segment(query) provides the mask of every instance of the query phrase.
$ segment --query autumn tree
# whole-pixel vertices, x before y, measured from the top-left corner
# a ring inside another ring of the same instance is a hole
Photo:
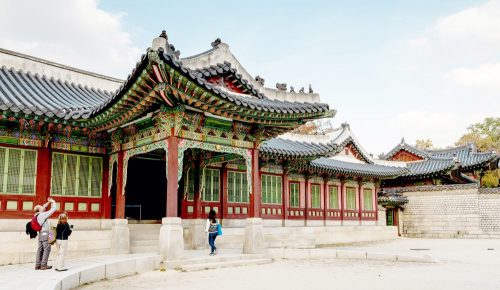
[[[495,150],[497,153],[500,152],[500,118],[488,117],[483,122],[474,124],[468,127],[466,133],[454,144],[458,146],[473,143],[479,151],[483,151]],[[500,179],[500,169],[490,171],[486,171],[481,179],[482,185],[486,187],[498,187]]]
[[[422,150],[428,150],[433,148],[434,147],[432,141],[429,139],[417,139],[416,142],[415,147]]]
[[[308,122],[292,131],[292,133],[313,135],[324,134],[334,128],[333,124],[330,118],[326,120],[319,120]]]

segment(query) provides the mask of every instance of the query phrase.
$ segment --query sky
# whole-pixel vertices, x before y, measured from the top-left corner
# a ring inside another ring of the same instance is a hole
[[[488,117],[500,117],[500,1],[445,0],[395,1],[265,1],[261,0],[245,1],[228,0],[200,1],[64,0],[0,0],[0,47],[13,50],[114,77],[124,79],[161,30],[166,30],[171,43],[186,57],[209,49],[212,41],[218,37],[230,46],[231,51],[251,75],[261,75],[266,81],[266,86],[273,87],[276,82],[284,82],[298,89],[310,85],[337,114],[333,119],[334,126],[347,121],[366,151],[376,155],[386,153],[404,137],[408,143],[414,143],[416,139],[431,139],[436,147],[452,146],[465,132],[467,127]]]

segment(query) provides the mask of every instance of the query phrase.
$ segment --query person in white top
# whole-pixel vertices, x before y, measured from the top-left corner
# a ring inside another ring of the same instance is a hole
[[[217,254],[217,249],[215,245],[215,240],[218,234],[218,222],[216,218],[216,214],[214,210],[210,210],[207,220],[206,225],[205,232],[209,233],[208,234],[208,241],[211,248],[210,256],[211,255],[212,256]]]
[[[43,205],[44,206],[38,205],[34,206],[35,215],[39,224],[41,225],[41,229],[38,236],[38,245],[36,257],[36,261],[35,270],[44,270],[53,268],[47,265],[51,249],[51,245],[49,243],[49,237],[50,223],[48,219],[56,210],[56,203],[52,198],[48,198],[48,202]],[[50,208],[47,212],[46,208],[50,205]]]

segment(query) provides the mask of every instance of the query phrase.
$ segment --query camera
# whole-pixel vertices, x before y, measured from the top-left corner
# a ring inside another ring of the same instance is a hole
[[[73,229],[73,225],[70,225],[70,228]]]

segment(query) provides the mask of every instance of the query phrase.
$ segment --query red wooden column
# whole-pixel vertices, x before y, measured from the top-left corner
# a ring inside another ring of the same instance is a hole
[[[43,205],[47,200],[50,195],[51,170],[51,153],[49,148],[45,147],[38,150],[37,166],[36,187],[36,193],[35,204]]]
[[[251,149],[252,153],[252,193],[250,196],[250,204],[249,217],[256,218],[261,218],[261,180],[259,164],[259,151],[257,148]]]
[[[194,170],[194,217],[197,218],[201,218],[202,216],[201,198],[200,185],[201,184],[200,179],[201,178],[200,171],[200,167],[201,157],[199,153],[196,158]]]
[[[362,219],[362,188],[363,184],[361,179],[359,179],[358,182],[358,196],[359,202],[358,200],[359,207],[359,212],[358,210],[359,218],[360,222]]]
[[[125,190],[123,182],[124,166],[124,152],[119,150],[118,155],[117,169],[116,184],[116,199],[115,218],[118,219],[124,219],[125,217]]]
[[[340,181],[340,207],[341,221],[345,220],[344,219],[344,211],[345,207],[344,203],[345,199],[345,178],[341,178]]]
[[[283,220],[289,219],[288,218],[288,211],[290,199],[289,194],[289,180],[287,172],[286,174],[286,170],[284,167],[283,178],[282,176],[283,184],[283,195],[282,199],[283,203],[283,209],[282,207],[283,213]]]
[[[103,158],[103,172],[102,185],[101,194],[103,203],[102,207],[101,216],[103,218],[109,219],[111,216],[111,198],[108,194],[108,188],[109,182],[112,182],[112,175],[110,178],[109,173],[109,158]]]
[[[308,219],[308,210],[310,207],[310,191],[309,193],[310,185],[310,178],[307,174],[305,177],[305,194],[304,213],[304,220],[307,221]]]
[[[167,139],[168,145],[168,161],[167,184],[166,213],[166,217],[178,217],[178,154],[178,137],[173,134]]]
[[[326,226],[327,215],[328,211],[327,210],[329,203],[329,191],[328,178],[326,175],[324,178],[324,199],[323,197],[324,205],[323,211],[324,210],[323,216],[324,215],[325,224]]]
[[[222,179],[221,184],[222,185],[220,197],[220,203],[221,212],[219,213],[219,217],[226,218],[227,212],[227,206],[228,186],[228,182],[227,175],[228,177],[227,167],[227,163],[223,163],[222,166],[221,171],[221,175]]]

